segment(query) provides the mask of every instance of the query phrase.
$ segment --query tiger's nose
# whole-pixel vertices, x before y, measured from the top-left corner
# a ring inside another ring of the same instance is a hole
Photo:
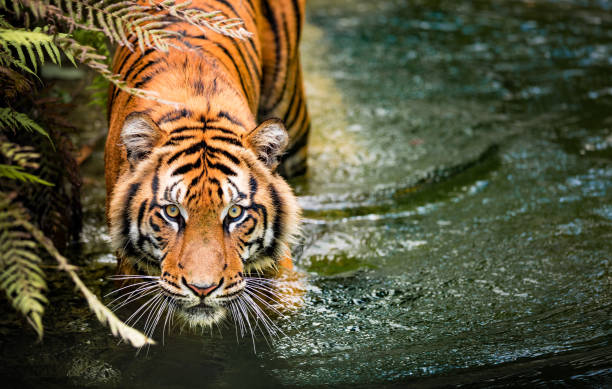
[[[215,290],[219,288],[223,282],[223,278],[216,284],[212,284],[206,285],[195,283],[187,283],[185,279],[183,279],[184,284],[191,290],[196,294],[194,295],[201,297],[205,297],[211,294]]]

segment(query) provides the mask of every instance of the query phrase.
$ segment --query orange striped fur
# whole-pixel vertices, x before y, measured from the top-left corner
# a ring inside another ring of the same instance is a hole
[[[111,87],[109,99],[109,130],[105,153],[107,196],[107,215],[113,246],[118,254],[121,272],[158,274],[160,291],[172,307],[191,324],[208,325],[223,318],[231,307],[232,301],[248,292],[250,274],[275,269],[280,263],[290,267],[289,244],[297,232],[300,212],[295,196],[283,177],[303,173],[306,167],[306,141],[310,124],[305,104],[298,48],[304,12],[304,0],[194,0],[191,7],[207,11],[221,10],[226,17],[243,19],[247,30],[254,34],[250,39],[240,40],[180,22],[173,23],[169,29],[182,33],[174,39],[177,47],[166,53],[150,49],[143,52],[119,48],[115,55],[112,69],[132,87],[155,92],[164,100],[179,103],[175,106],[137,97]]]

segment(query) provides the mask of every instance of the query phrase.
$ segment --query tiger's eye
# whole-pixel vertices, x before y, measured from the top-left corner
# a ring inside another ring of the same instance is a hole
[[[178,215],[179,217],[180,212],[179,208],[175,205],[170,204],[165,206],[164,210],[167,216],[171,218],[176,218]]]
[[[242,208],[238,205],[233,205],[228,211],[228,216],[233,219],[234,219],[240,216],[242,212]]]

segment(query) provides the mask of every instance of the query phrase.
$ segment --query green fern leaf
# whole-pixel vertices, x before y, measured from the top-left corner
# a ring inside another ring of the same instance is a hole
[[[60,64],[61,60],[61,55],[59,49],[54,41],[54,36],[46,34],[42,29],[38,28],[31,31],[16,29],[12,29],[0,28],[0,46],[3,50],[5,56],[10,54],[10,47],[13,47],[17,54],[17,62],[23,67],[29,68],[28,63],[32,65],[34,73],[36,70],[39,62],[44,63],[45,59],[44,51],[46,52],[49,59],[56,64]]]
[[[15,143],[9,142],[0,137],[0,154],[2,155],[13,164],[15,164],[23,168],[32,169],[38,169],[39,167],[38,161],[40,158],[40,154],[36,153],[33,147],[29,146],[22,146]]]
[[[41,184],[48,186],[54,186],[54,184],[42,179],[35,175],[25,172],[23,168],[19,166],[0,164],[0,178],[6,178],[20,180],[26,182],[36,183]]]
[[[4,290],[13,307],[25,316],[40,338],[42,338],[43,332],[42,316],[44,312],[44,305],[48,302],[43,292],[47,288],[43,272],[40,267],[41,259],[38,254],[38,246],[30,234],[22,229],[21,223],[27,220],[27,212],[20,206],[12,202],[5,193],[0,192],[0,249],[0,289]]]
[[[35,122],[25,114],[17,112],[10,108],[0,108],[0,128],[6,129],[10,129],[14,130],[20,127],[30,132],[34,131],[48,138],[51,143],[51,138],[47,132]]]

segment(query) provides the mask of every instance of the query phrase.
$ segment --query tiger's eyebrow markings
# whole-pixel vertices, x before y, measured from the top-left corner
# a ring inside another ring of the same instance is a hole
[[[202,164],[202,158],[198,158],[195,162],[185,164],[175,169],[171,174],[173,176],[182,175],[192,170],[198,169]]]
[[[187,156],[198,153],[200,151],[205,149],[207,145],[205,141],[200,141],[196,143],[175,153],[173,156],[168,159],[166,163],[169,165],[182,156]]]
[[[228,177],[228,184],[232,186],[235,191],[232,201],[236,201],[238,199],[243,199],[247,198],[247,195],[240,191],[236,184],[230,179]]]
[[[226,165],[219,163],[212,163],[208,162],[207,165],[210,168],[218,170],[225,174],[229,176],[237,176],[237,173]]]
[[[225,128],[214,126],[208,126],[203,130],[213,130],[221,132],[225,134],[231,135],[234,136],[236,135],[235,132]],[[215,121],[211,122],[214,123],[214,122]]]
[[[182,182],[179,180],[175,182],[171,185],[172,186],[167,187],[164,193],[164,199],[169,199],[170,197],[170,195],[176,186],[180,184]]]
[[[224,111],[220,111],[218,114],[218,117],[224,118],[230,122],[238,126],[243,127],[245,126],[238,120],[230,115],[228,112]]]
[[[202,125],[198,126],[182,126],[175,128],[169,132],[173,136],[176,134],[181,133],[187,131],[197,130],[201,130],[202,131],[206,129],[206,125]]]
[[[240,165],[240,160],[236,157],[230,153],[224,150],[213,147],[208,146],[207,151],[212,154],[221,154],[223,155],[237,165]]]
[[[189,140],[194,138],[194,136],[192,135],[181,135],[177,136],[174,136],[169,138],[168,140],[164,145],[164,146],[168,146],[172,145],[173,146],[177,145],[177,142],[185,140]]]
[[[165,114],[159,119],[157,124],[159,125],[170,122],[177,121],[183,118],[194,115],[192,111],[185,108],[183,108],[183,109],[171,111]]]
[[[234,138],[222,136],[214,136],[209,139],[214,140],[225,142],[234,145],[239,146],[243,146],[239,139],[238,138]]]

